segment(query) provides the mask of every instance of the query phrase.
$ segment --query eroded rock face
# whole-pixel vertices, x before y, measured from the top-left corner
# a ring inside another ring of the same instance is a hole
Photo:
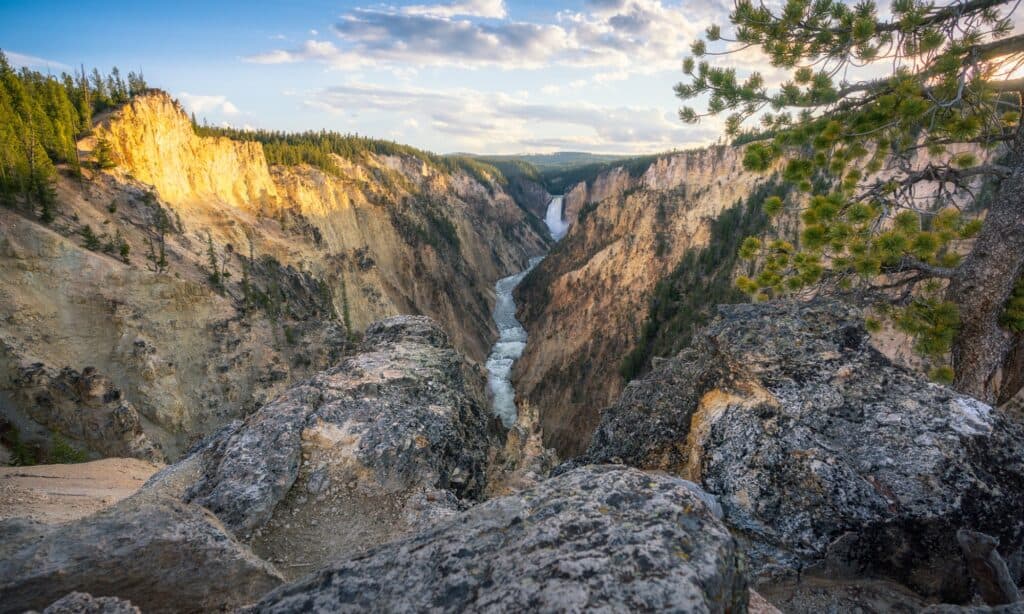
[[[236,535],[251,537],[258,552],[296,574],[306,573],[322,562],[378,544],[451,514],[482,496],[487,480],[486,469],[499,433],[482,392],[482,377],[452,348],[445,333],[427,317],[399,316],[370,326],[359,353],[290,390],[246,420],[225,429],[181,466],[198,463],[200,473],[183,498],[212,510]]]
[[[131,457],[157,462],[165,461],[163,453],[157,449],[143,431],[141,417],[134,407],[110,381],[93,367],[87,367],[80,372],[68,367],[57,371],[38,362],[21,368],[11,385],[21,405],[32,418],[41,424],[85,443],[92,449],[106,456],[117,457]]]
[[[533,489],[480,504],[450,521],[404,540],[393,542],[272,592],[250,610],[254,612],[361,611],[633,611],[744,612],[749,595],[736,542],[684,481],[667,475],[652,475],[629,468],[584,467],[541,483]]]
[[[923,596],[949,602],[965,602],[973,593],[955,537],[962,526],[998,537],[1004,555],[1012,556],[1024,542],[1024,427],[1018,419],[898,368],[869,346],[860,314],[836,302],[721,306],[719,318],[697,337],[694,347],[658,367],[647,378],[631,383],[616,404],[607,409],[582,462],[618,461],[647,469],[662,469],[693,480],[720,498],[727,524],[743,541],[756,576],[763,582],[778,582],[797,573],[835,577],[868,575],[897,581]]]
[[[44,610],[42,614],[141,614],[140,610],[129,602],[115,597],[94,597],[86,593],[78,592],[73,592],[53,603]]]
[[[512,374],[518,395],[540,409],[545,443],[566,459],[583,453],[600,419],[599,410],[615,402],[626,383],[620,374],[620,365],[642,336],[649,305],[659,281],[681,262],[687,250],[708,246],[710,222],[739,200],[746,199],[767,177],[743,170],[741,148],[712,147],[703,150],[666,155],[636,178],[624,167],[611,169],[588,184],[580,184],[564,196],[564,216],[573,225],[567,235],[515,290],[519,318],[531,338]]]
[[[0,522],[0,612],[16,612],[45,607],[73,591],[127,599],[146,612],[205,612],[237,607],[253,601],[283,581],[277,571],[233,538],[211,513],[168,497],[140,494],[85,519],[54,526],[18,519]]]

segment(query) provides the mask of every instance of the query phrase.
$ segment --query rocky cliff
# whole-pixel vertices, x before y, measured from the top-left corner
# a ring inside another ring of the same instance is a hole
[[[619,374],[620,363],[634,346],[646,318],[649,302],[656,284],[673,270],[688,249],[708,244],[710,223],[724,210],[745,199],[765,177],[743,171],[740,149],[717,147],[660,158],[636,178],[620,166],[601,175],[591,183],[578,185],[565,196],[565,217],[574,223],[569,233],[515,291],[521,319],[531,338],[514,374],[518,392],[539,409],[546,442],[567,457],[583,450],[599,417],[599,410],[617,398],[625,382]]]
[[[269,166],[260,144],[198,134],[178,105],[163,93],[150,93],[99,119],[92,136],[80,142],[83,159],[100,143],[108,145],[114,168],[57,181],[59,216],[48,228],[10,211],[0,211],[0,393],[7,427],[4,443],[44,459],[60,439],[93,453],[175,457],[194,440],[252,411],[294,382],[338,362],[372,321],[399,313],[427,314],[441,323],[459,350],[482,362],[496,333],[490,317],[493,281],[524,267],[528,258],[543,252],[546,240],[499,182],[410,155],[383,156],[366,151],[349,159],[337,157],[331,172],[308,166]],[[51,385],[65,369],[105,379],[111,399],[89,401],[73,425],[58,410],[79,396]],[[112,441],[103,445],[89,429]]]
[[[870,607],[877,611],[914,611],[933,601],[964,603],[998,577],[996,568],[1008,560],[1000,580],[1009,586],[1022,581],[1024,481],[1024,422],[1018,414],[1000,411],[923,379],[887,359],[873,348],[858,311],[835,301],[722,306],[719,318],[698,335],[693,346],[627,386],[621,398],[606,410],[584,456],[575,463],[618,461],[642,469],[665,471],[696,482],[719,499],[726,523],[743,544],[757,588],[785,611],[841,611]],[[970,567],[962,531],[985,533],[993,563]]]

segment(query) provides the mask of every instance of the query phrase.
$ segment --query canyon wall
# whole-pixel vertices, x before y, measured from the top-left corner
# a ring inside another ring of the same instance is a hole
[[[383,156],[366,151],[349,159],[336,157],[336,169],[268,165],[260,143],[198,135],[179,105],[164,93],[150,93],[101,118],[80,149],[85,160],[99,143],[108,143],[114,168],[57,179],[58,217],[47,227],[12,210],[0,211],[0,318],[0,405],[6,426],[0,432],[9,449],[29,442],[43,453],[63,438],[95,455],[156,449],[155,457],[176,457],[194,440],[251,411],[295,381],[335,364],[372,321],[403,313],[430,315],[444,327],[458,350],[481,363],[496,335],[490,316],[495,280],[523,268],[529,258],[544,252],[547,240],[497,180],[479,179],[411,155]],[[64,382],[98,379],[105,393],[67,391]],[[113,432],[120,443],[104,447],[86,433]],[[60,407],[76,405],[81,409],[73,420]]]
[[[714,147],[662,157],[636,178],[620,167],[608,171],[587,184],[579,184],[565,195],[565,218],[573,223],[568,234],[516,290],[520,318],[531,337],[523,357],[516,365],[514,380],[521,397],[539,408],[546,442],[565,456],[575,455],[585,448],[602,410],[619,396],[625,382],[619,373],[619,364],[632,348],[647,317],[648,305],[657,282],[671,272],[687,249],[708,244],[708,224],[724,210],[745,199],[767,177],[742,170],[742,149]]]

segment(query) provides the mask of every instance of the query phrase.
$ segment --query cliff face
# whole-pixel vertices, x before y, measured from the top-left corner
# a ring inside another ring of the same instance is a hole
[[[483,183],[460,171],[450,172],[411,156],[380,156],[367,152],[351,160],[337,158],[338,170],[330,174],[309,166],[269,167],[260,144],[196,135],[187,116],[166,94],[148,94],[102,119],[90,137],[79,144],[86,153],[101,140],[109,143],[115,168],[77,180],[58,180],[59,218],[47,228],[9,211],[0,211],[0,318],[0,388],[4,417],[23,437],[44,445],[58,433],[79,445],[85,441],[22,389],[26,373],[94,370],[139,415],[142,433],[171,459],[191,441],[251,411],[295,381],[334,364],[371,321],[403,313],[432,315],[450,335],[457,349],[482,362],[495,335],[490,316],[493,281],[526,266],[528,258],[543,252],[546,240],[529,225],[526,215],[497,182]],[[112,404],[99,403],[88,421],[108,423]],[[120,448],[145,448],[129,423]],[[103,454],[103,445],[87,448]]]
[[[207,208],[215,201],[238,208],[255,210],[262,204],[274,201],[278,194],[260,144],[253,142],[238,142],[222,137],[201,137],[196,135],[189,120],[172,99],[164,95],[147,95],[126,105],[98,127],[97,138],[105,138],[111,146],[114,159],[138,180],[153,187],[162,199],[179,207]]]
[[[640,176],[633,179],[625,168],[612,169],[589,184],[579,184],[566,195],[566,218],[574,222],[568,235],[517,289],[520,319],[531,337],[521,360],[517,363],[514,376],[519,394],[539,409],[546,444],[555,447],[563,457],[579,454],[586,445],[604,407],[616,399],[625,383],[618,372],[621,361],[634,345],[646,318],[649,301],[656,284],[674,268],[687,248],[704,246],[708,239],[708,223],[726,209],[747,196],[765,177],[743,171],[741,149],[717,147],[665,157],[653,164]]]

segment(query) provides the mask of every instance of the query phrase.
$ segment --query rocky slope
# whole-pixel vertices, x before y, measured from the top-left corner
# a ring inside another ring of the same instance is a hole
[[[620,467],[582,467],[552,480],[538,475],[532,487],[481,503],[482,495],[535,465],[523,451],[530,427],[503,441],[501,425],[482,407],[483,373],[456,353],[442,330],[427,318],[402,316],[370,326],[358,352],[336,367],[292,388],[253,415],[214,434],[187,457],[157,474],[138,493],[94,515],[52,527],[17,518],[0,523],[0,612],[18,612],[63,600],[53,611],[116,596],[145,611],[213,611],[258,602],[250,611],[293,611],[366,609],[455,611],[488,610],[675,609],[698,612],[743,612],[750,595],[738,543],[721,524],[719,504],[689,481]],[[124,609],[131,605],[106,599],[103,604]],[[285,576],[306,576],[282,587]]]
[[[384,156],[366,152],[351,159],[336,158],[336,173],[307,166],[269,167],[259,144],[197,135],[186,114],[165,94],[151,92],[100,120],[92,137],[80,142],[84,159],[99,142],[109,144],[114,168],[88,175],[84,180],[61,179],[57,186],[60,216],[47,228],[10,211],[0,211],[0,404],[19,441],[5,438],[7,447],[42,448],[35,455],[46,458],[60,437],[97,455],[126,454],[149,458],[177,457],[192,441],[252,411],[293,383],[337,362],[371,321],[404,312],[434,316],[451,336],[457,349],[482,362],[495,335],[490,316],[493,281],[525,266],[527,259],[544,251],[546,240],[498,182],[440,168],[414,156]],[[80,381],[85,375],[104,382],[102,396],[86,394],[65,382]],[[86,409],[72,418],[64,408],[74,403]]]
[[[198,473],[182,497],[212,511],[236,534],[252,540],[257,552],[285,568],[303,573],[328,561],[383,542],[451,514],[481,498],[488,482],[488,468],[502,444],[500,427],[490,412],[479,372],[452,348],[445,333],[427,318],[402,316],[371,325],[357,355],[293,388],[245,420],[224,429],[186,464],[198,466]]]
[[[0,613],[39,608],[107,607],[114,611],[205,611],[236,608],[253,612],[365,610],[496,611],[668,610],[686,612],[785,612],[857,611],[915,612],[939,602],[1004,604],[1018,599],[1024,541],[1019,511],[1024,503],[1024,421],[916,377],[873,350],[858,313],[838,303],[821,302],[730,306],[696,338],[694,346],[629,385],[619,401],[607,410],[585,455],[561,465],[548,478],[529,411],[503,441],[502,426],[482,408],[483,371],[459,356],[439,326],[426,318],[402,316],[371,326],[357,352],[209,438],[185,458],[154,476],[138,493],[99,513],[54,527],[16,518],[0,522]],[[990,611],[949,605],[929,611]]]
[[[727,208],[745,199],[765,177],[743,171],[740,149],[718,147],[659,158],[640,177],[631,177],[625,168],[612,169],[588,184],[580,184],[565,196],[565,218],[573,223],[570,232],[516,290],[519,317],[531,337],[513,379],[521,396],[539,408],[546,442],[566,457],[582,451],[599,419],[598,411],[618,397],[625,382],[618,372],[620,363],[631,350],[641,330],[655,285],[675,267],[687,249],[707,244],[709,223]]]
[[[414,537],[391,543],[272,592],[249,611],[254,612],[361,611],[365,610],[461,612],[472,611],[530,611],[553,612],[609,611],[743,612],[749,597],[735,542],[686,481],[622,468],[588,466],[546,481],[523,493],[487,502]]]
[[[645,378],[631,382],[619,400],[606,410],[585,455],[575,463],[619,461],[643,469],[664,471],[692,480],[719,498],[726,523],[744,546],[758,589],[786,611],[821,611],[880,603],[879,611],[912,611],[930,601],[965,603],[992,577],[992,567],[968,568],[958,543],[961,529],[985,533],[1010,566],[1009,584],[1022,582],[1024,547],[1024,458],[1024,422],[1018,414],[1000,411],[923,379],[892,363],[872,347],[858,311],[833,301],[722,306],[719,319],[700,334],[692,348],[665,362]]]

